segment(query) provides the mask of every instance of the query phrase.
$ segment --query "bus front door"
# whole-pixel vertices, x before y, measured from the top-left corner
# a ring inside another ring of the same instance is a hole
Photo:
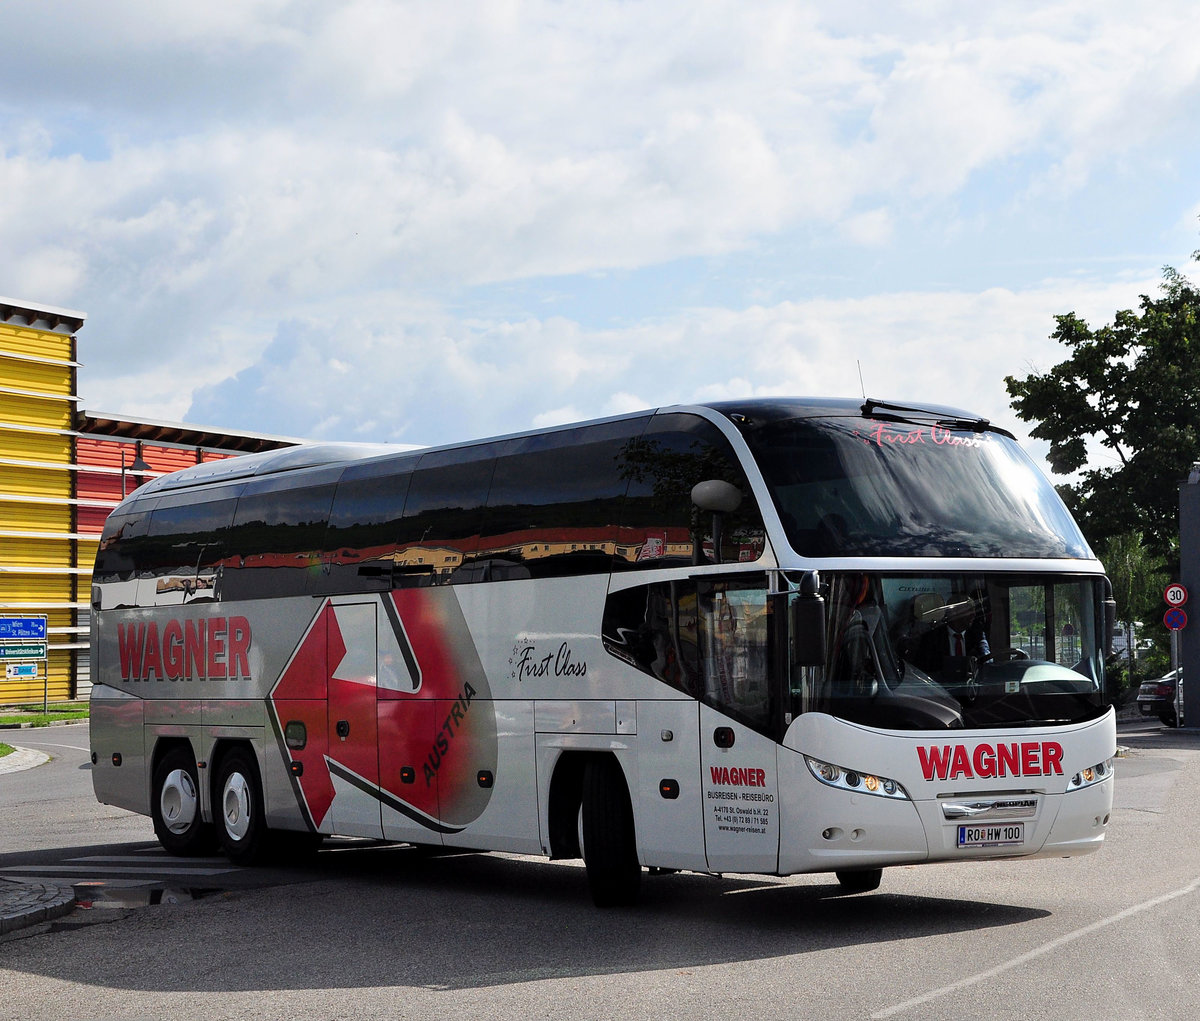
[[[697,648],[703,687],[699,732],[706,857],[710,871],[776,872],[778,865],[779,833],[777,746],[766,734],[770,721],[769,672],[771,631],[767,589],[761,576],[701,580],[697,586]]]
[[[779,838],[779,818],[776,744],[748,727],[733,721],[706,705],[700,705],[700,749],[706,855],[708,868],[715,872],[775,872],[778,866]]]

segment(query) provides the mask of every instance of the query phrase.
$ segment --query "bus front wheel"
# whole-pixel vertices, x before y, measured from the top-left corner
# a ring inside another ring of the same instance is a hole
[[[584,770],[580,816],[581,851],[584,859],[590,892],[597,907],[627,906],[636,903],[640,888],[642,870],[638,860],[632,806],[623,773],[615,758],[604,757],[589,761]]]
[[[176,856],[194,856],[210,853],[214,844],[212,827],[204,822],[201,814],[196,765],[189,747],[176,747],[164,755],[155,767],[152,803],[152,816],[156,837],[165,850]]]
[[[222,758],[216,789],[218,800],[214,808],[222,850],[233,863],[241,865],[255,864],[262,859],[266,848],[268,833],[265,823],[262,793],[253,754],[243,748],[236,748]]]
[[[882,877],[882,869],[865,869],[863,870],[842,870],[835,873],[837,879],[842,891],[846,893],[863,893],[876,890],[880,885]]]

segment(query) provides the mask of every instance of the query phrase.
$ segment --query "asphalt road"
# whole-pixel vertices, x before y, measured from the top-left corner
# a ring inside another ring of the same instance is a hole
[[[1200,1001],[1194,980],[1200,951],[1200,818],[1196,777],[1200,736],[1137,723],[1122,725],[1120,739],[1130,753],[1118,763],[1115,811],[1105,848],[1096,856],[1074,859],[889,869],[878,893],[843,897],[827,877],[706,877],[687,874],[648,878],[638,909],[601,912],[591,906],[580,866],[502,855],[425,856],[404,848],[325,850],[304,873],[281,871],[283,885],[222,890],[199,898],[103,914],[107,922],[32,933],[0,944],[0,1019],[157,1018],[648,1018],[732,1016],[750,1018],[1192,1018]],[[78,794],[55,793],[61,780],[77,781],[78,762],[63,761],[0,780],[0,869],[51,837],[50,853],[95,844],[94,827],[102,824],[113,853],[147,853],[148,821],[81,803]],[[38,791],[48,818],[12,823],[12,808],[34,815],[18,786]]]

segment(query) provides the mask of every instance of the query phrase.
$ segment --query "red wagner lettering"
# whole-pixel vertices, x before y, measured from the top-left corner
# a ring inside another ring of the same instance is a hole
[[[1061,744],[1051,741],[1031,741],[1006,744],[980,744],[970,751],[965,745],[918,746],[917,751],[924,780],[986,779],[1013,776],[1063,775],[1062,761],[1063,751]]]
[[[124,681],[250,679],[249,653],[253,633],[246,617],[234,616],[182,621],[170,619],[160,628],[158,622],[117,624],[118,654],[121,676]]]
[[[761,769],[741,767],[711,766],[710,771],[713,785],[763,787],[767,784],[765,771]]]

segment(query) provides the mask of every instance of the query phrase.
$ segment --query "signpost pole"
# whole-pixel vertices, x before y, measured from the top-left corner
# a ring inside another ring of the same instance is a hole
[[[1187,614],[1182,608],[1188,598],[1188,590],[1184,584],[1176,582],[1168,585],[1164,592],[1164,599],[1170,608],[1164,616],[1164,623],[1171,632],[1171,666],[1175,680],[1174,709],[1176,726],[1183,726],[1182,673],[1180,659],[1180,633],[1187,625]]]
[[[1176,726],[1182,726],[1179,701],[1180,687],[1178,670],[1180,657],[1179,652],[1180,631],[1174,628],[1171,632],[1171,667],[1172,673],[1175,678],[1174,697],[1174,707]]]

